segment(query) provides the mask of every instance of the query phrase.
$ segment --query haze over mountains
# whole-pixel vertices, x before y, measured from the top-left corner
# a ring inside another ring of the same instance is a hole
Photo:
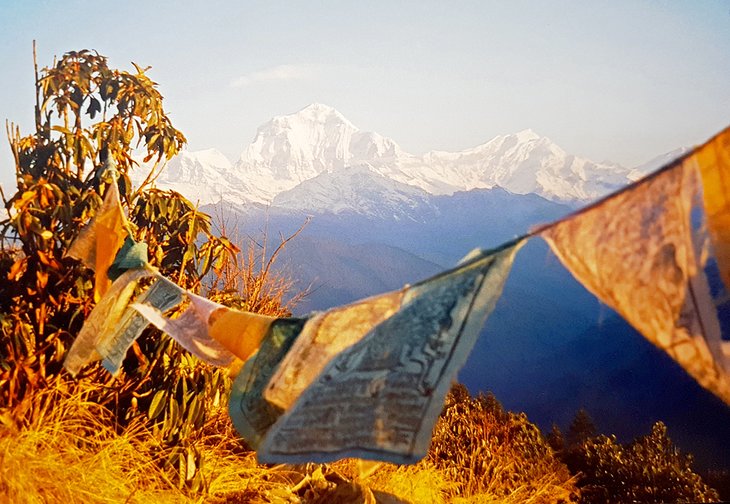
[[[234,164],[214,149],[183,153],[169,163],[156,185],[178,191],[209,212],[229,221],[241,237],[260,239],[265,231],[270,243],[297,230],[308,217],[312,219],[298,237],[289,243],[277,263],[279,272],[298,281],[295,289],[312,288],[310,293],[295,309],[296,315],[324,309],[419,281],[449,267],[475,247],[492,248],[528,231],[532,226],[556,220],[584,204],[643,176],[685,152],[682,148],[633,168],[578,158],[530,130],[494,138],[481,145],[459,152],[430,152],[421,156],[407,153],[392,140],[373,132],[362,132],[335,109],[315,103],[294,114],[274,118],[262,126]],[[564,427],[579,408],[586,408],[602,430],[627,438],[647,433],[652,422],[661,419],[668,425],[672,438],[706,465],[727,461],[727,451],[717,446],[730,446],[730,410],[702,389],[675,364],[575,281],[540,239],[535,238],[519,252],[503,293],[459,378],[474,392],[491,390],[511,410],[525,412],[546,431],[554,421]]]

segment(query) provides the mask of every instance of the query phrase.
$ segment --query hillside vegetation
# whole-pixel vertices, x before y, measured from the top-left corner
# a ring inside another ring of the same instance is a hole
[[[197,360],[156,330],[148,329],[134,345],[119,376],[113,379],[98,365],[89,366],[74,380],[62,368],[63,359],[95,303],[93,273],[65,254],[79,231],[97,212],[107,185],[116,181],[105,176],[106,166],[114,163],[120,175],[118,185],[135,240],[148,244],[150,263],[181,286],[240,309],[279,316],[290,314],[281,301],[290,283],[271,276],[271,262],[277,257],[252,241],[240,248],[225,236],[225,225],[216,231],[211,218],[177,193],[150,188],[149,182],[186,141],[164,112],[162,97],[141,66],[130,72],[109,68],[106,58],[92,51],[68,52],[51,67],[36,71],[35,131],[24,136],[16,127],[9,127],[9,140],[15,159],[17,189],[3,198],[9,216],[0,223],[0,499],[5,502],[479,502],[614,502],[629,498],[644,502],[717,500],[717,495],[691,469],[690,460],[676,451],[661,423],[646,437],[624,447],[609,436],[571,436],[565,442],[557,429],[547,438],[522,414],[506,413],[492,396],[471,397],[463,387],[455,387],[447,400],[427,457],[417,465],[402,467],[348,460],[328,465],[262,466],[232,428],[225,412],[230,382],[229,370],[213,368]],[[133,190],[127,174],[137,166],[130,153],[141,148],[155,165],[144,184]]]

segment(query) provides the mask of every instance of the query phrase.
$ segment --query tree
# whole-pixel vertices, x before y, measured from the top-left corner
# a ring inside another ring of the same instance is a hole
[[[149,188],[149,183],[185,143],[185,136],[173,126],[163,106],[163,98],[142,67],[135,65],[132,72],[110,68],[105,57],[92,50],[68,52],[50,68],[35,69],[36,102],[34,132],[23,136],[16,125],[6,125],[16,170],[17,190],[8,198],[2,195],[9,216],[0,222],[0,405],[13,409],[40,387],[77,387],[62,370],[63,357],[93,306],[91,274],[76,261],[65,256],[69,245],[99,208],[106,186],[113,181],[101,175],[109,162],[114,162],[119,173],[119,190],[137,240],[148,243],[151,261],[162,273],[186,288],[197,289],[204,275],[233,259],[237,249],[226,238],[213,236],[210,218],[178,193]],[[121,379],[113,380],[95,366],[84,375],[93,400],[112,408],[120,422],[149,409],[158,390],[166,391],[156,405],[166,407],[159,419],[161,437],[172,443],[180,440],[205,419],[205,399],[219,396],[226,379],[222,373],[203,365],[151,330],[140,339]],[[142,169],[132,155],[137,148],[152,165],[144,183],[133,191],[129,176],[131,169]]]
[[[568,428],[566,438],[566,442],[568,446],[578,445],[584,441],[597,435],[597,429],[593,420],[586,410],[581,408],[576,414]]]

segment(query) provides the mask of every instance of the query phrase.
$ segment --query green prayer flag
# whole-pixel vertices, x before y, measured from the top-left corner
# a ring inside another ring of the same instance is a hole
[[[146,243],[137,242],[128,236],[125,240],[122,246],[108,270],[107,275],[112,281],[119,277],[123,272],[132,269],[139,269],[144,267],[148,262],[148,247]]]
[[[229,403],[229,414],[234,425],[237,430],[252,448],[256,449],[270,427],[282,413],[282,409],[267,401],[263,396],[263,390],[282,359],[286,354],[304,326],[306,319],[284,318],[273,321],[256,353],[246,361],[242,369],[233,383]]]

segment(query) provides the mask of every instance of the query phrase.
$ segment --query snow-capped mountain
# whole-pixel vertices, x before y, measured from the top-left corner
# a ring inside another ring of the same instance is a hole
[[[422,158],[431,171],[442,173],[442,182],[454,185],[460,190],[499,186],[517,194],[534,193],[555,201],[592,200],[627,183],[628,170],[616,164],[599,164],[569,154],[548,139],[540,136],[531,130],[525,130],[515,134],[499,136],[479,146],[459,152],[429,152]]]
[[[335,171],[325,171],[314,177],[302,182],[293,188],[278,194],[272,201],[272,206],[295,210],[319,212],[329,212],[337,214],[345,212],[356,213],[370,217],[398,220],[411,218],[415,215],[421,215],[433,209],[428,193],[417,187],[399,182],[378,173],[372,166],[366,164],[341,168]]]
[[[235,171],[232,164],[225,155],[215,149],[209,149],[193,152],[184,150],[172,159],[162,171],[155,181],[157,187],[174,190],[182,194],[194,203],[206,204],[217,203],[223,201],[239,205],[251,204],[248,195],[251,191],[248,181],[242,179]],[[141,183],[149,172],[148,168],[131,172],[132,181],[136,184]]]
[[[456,192],[484,188],[500,187],[517,194],[534,193],[556,202],[583,202],[595,199],[632,181],[648,171],[655,162],[630,170],[614,163],[597,163],[570,154],[548,139],[530,130],[496,137],[476,147],[457,152],[431,151],[421,156],[407,153],[393,140],[374,132],[361,131],[334,108],[315,103],[293,114],[276,117],[259,127],[254,139],[233,165],[216,150],[185,152],[173,160],[157,182],[160,187],[174,189],[202,204],[223,201],[238,204],[253,202],[324,212],[354,211],[374,215],[400,215],[411,206],[418,205],[423,192],[434,195],[450,195]],[[379,193],[380,201],[375,200],[375,187]],[[388,208],[377,208],[384,203]]]
[[[235,166],[237,173],[250,182],[252,187],[251,199],[262,202],[268,202],[278,194],[322,173],[336,171],[349,166],[376,161],[391,162],[403,154],[395,142],[376,133],[362,132],[332,107],[314,103],[294,114],[276,117],[260,127],[253,141],[241,155]]]
[[[633,181],[641,178],[651,173],[675,160],[689,151],[690,149],[686,147],[681,147],[656,157],[643,164],[633,168],[628,175],[628,178]]]
[[[260,127],[253,142],[244,152],[234,168],[257,189],[251,198],[260,201],[270,201],[274,196],[322,173],[338,171],[348,166],[368,164],[374,172],[399,182],[418,187],[432,194],[452,194],[457,191],[498,186],[519,194],[535,193],[557,201],[569,201],[594,199],[627,183],[629,170],[614,164],[600,164],[568,154],[548,139],[528,130],[513,135],[499,136],[479,146],[459,152],[432,151],[421,157],[407,153],[392,140],[373,132],[361,132],[337,110],[322,104],[313,104],[294,114],[276,117]]]

